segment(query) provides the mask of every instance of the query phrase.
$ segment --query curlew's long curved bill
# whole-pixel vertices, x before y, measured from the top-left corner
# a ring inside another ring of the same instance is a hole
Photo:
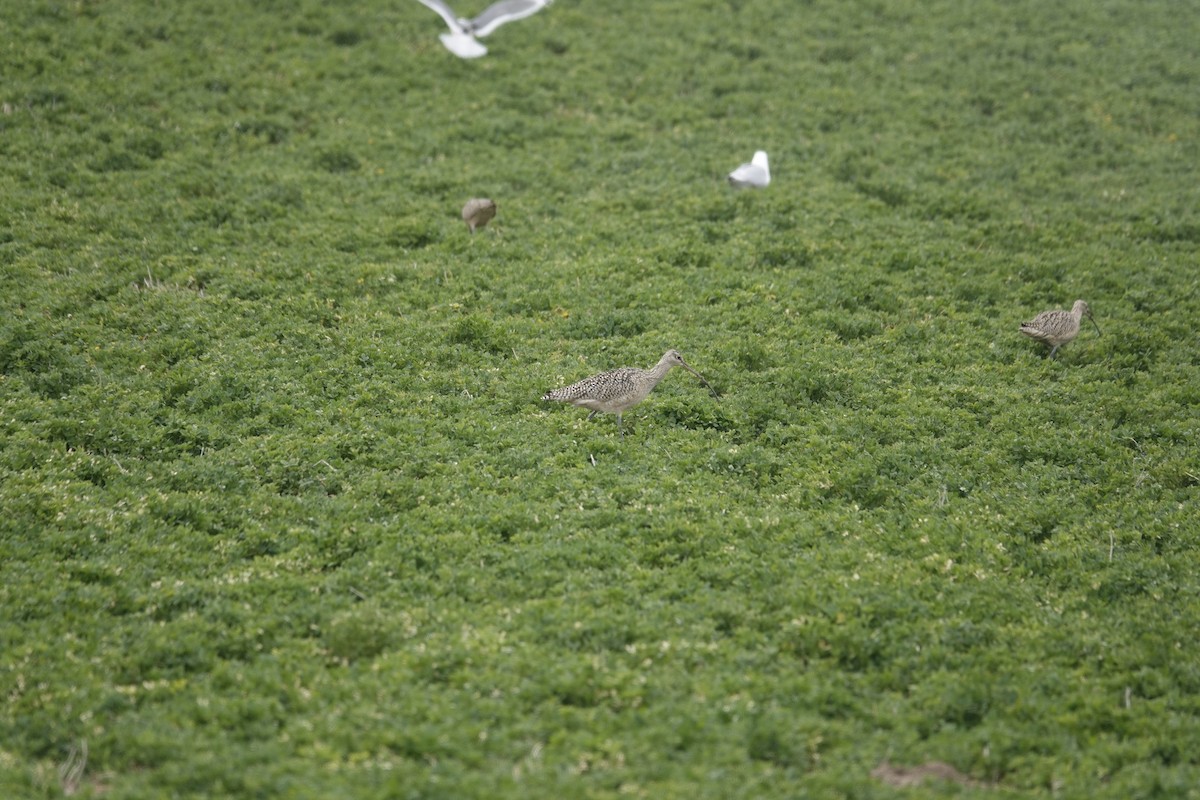
[[[719,399],[721,395],[700,373],[681,360],[681,365],[700,380],[704,386],[710,390],[714,397]]]
[[[1089,321],[1091,321],[1094,327],[1096,328],[1098,335],[1102,335],[1097,323],[1095,321],[1093,317],[1089,313],[1088,317]]]

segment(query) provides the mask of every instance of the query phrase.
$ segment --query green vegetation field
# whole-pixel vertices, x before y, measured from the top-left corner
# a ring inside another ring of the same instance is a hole
[[[493,34],[485,59],[461,62],[438,43],[442,20],[413,0],[9,0],[0,19],[0,798],[864,798],[1200,798],[1200,4],[1165,0],[566,0]],[[539,400],[544,391],[620,365],[650,366],[672,346],[722,392],[719,400],[678,369],[616,429],[615,419]],[[1082,297],[1102,331],[1087,328],[1053,360],[1017,330],[1021,321]],[[733,193],[723,176],[761,147],[770,153],[774,182],[765,191]],[[472,238],[457,213],[470,196],[495,198],[498,218]],[[486,0],[453,0],[475,14]]]

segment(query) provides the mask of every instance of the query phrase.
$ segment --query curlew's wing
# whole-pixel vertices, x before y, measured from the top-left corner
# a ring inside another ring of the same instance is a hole
[[[460,34],[464,33],[464,29],[458,18],[453,11],[441,0],[417,0],[424,5],[439,14],[444,20],[454,34]]]
[[[470,21],[470,30],[477,36],[484,37],[503,24],[530,16],[550,4],[551,0],[500,0],[487,8],[479,15]]]
[[[1023,323],[1020,327],[1020,332],[1029,337],[1038,341],[1047,341],[1048,338],[1046,333],[1032,322]]]
[[[1022,324],[1020,328],[1021,332],[1033,339],[1047,343],[1053,343],[1054,338],[1059,338],[1070,326],[1073,321],[1070,313],[1062,310],[1053,310],[1039,313],[1031,320]]]
[[[594,399],[609,400],[624,396],[628,387],[644,372],[636,368],[625,367],[589,377],[565,387],[547,392],[542,399],[579,404],[583,401]]]
[[[1031,320],[1023,324],[1022,327],[1028,327],[1039,331],[1050,332],[1060,328],[1066,327],[1072,320],[1070,312],[1058,310],[1040,312]]]

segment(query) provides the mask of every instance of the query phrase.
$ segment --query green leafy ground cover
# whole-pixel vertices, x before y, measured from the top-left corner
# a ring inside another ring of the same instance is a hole
[[[33,2],[9,5],[0,19],[0,499],[0,795],[7,797],[703,798],[1200,797],[1200,576],[1197,559],[1200,203],[1199,8],[1179,2],[566,1],[494,35],[488,58],[463,63],[441,49],[437,16],[413,2]],[[616,430],[613,420],[538,402],[543,391],[619,365],[650,365],[673,346],[724,393],[719,402],[677,370]],[[1084,297],[1103,331],[1086,330],[1053,361],[1015,330],[1024,318]],[[908,768],[943,761],[970,778],[905,789],[871,774],[883,761]],[[770,151],[775,182],[765,192],[732,194],[721,178],[759,147]],[[476,194],[499,201],[493,228],[469,238],[456,211]]]

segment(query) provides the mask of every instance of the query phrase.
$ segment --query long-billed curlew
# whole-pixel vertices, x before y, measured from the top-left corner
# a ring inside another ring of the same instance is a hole
[[[643,401],[654,388],[673,367],[681,366],[696,376],[717,397],[717,392],[699,373],[686,363],[678,351],[671,349],[666,352],[655,366],[648,370],[632,367],[625,367],[595,375],[563,388],[546,393],[541,400],[565,402],[590,409],[589,419],[602,412],[616,414],[619,431],[623,437],[622,413]]]
[[[751,162],[741,165],[728,175],[728,182],[735,188],[764,188],[770,184],[770,175],[767,152],[759,150],[755,152]]]
[[[440,15],[450,28],[450,32],[438,35],[445,47],[460,58],[468,59],[481,57],[487,53],[487,48],[477,41],[476,37],[485,37],[501,25],[530,16],[550,4],[551,0],[498,0],[473,19],[460,18],[441,0],[418,0],[423,4]]]
[[[478,228],[485,227],[496,214],[497,206],[493,200],[485,198],[472,198],[465,203],[462,212],[462,218],[467,225],[471,234]]]
[[[1051,346],[1048,358],[1054,358],[1059,347],[1073,340],[1079,333],[1082,318],[1086,316],[1092,323],[1100,335],[1100,330],[1094,319],[1087,303],[1082,300],[1077,300],[1070,311],[1058,309],[1041,312],[1032,320],[1021,324],[1020,331],[1031,338]]]

